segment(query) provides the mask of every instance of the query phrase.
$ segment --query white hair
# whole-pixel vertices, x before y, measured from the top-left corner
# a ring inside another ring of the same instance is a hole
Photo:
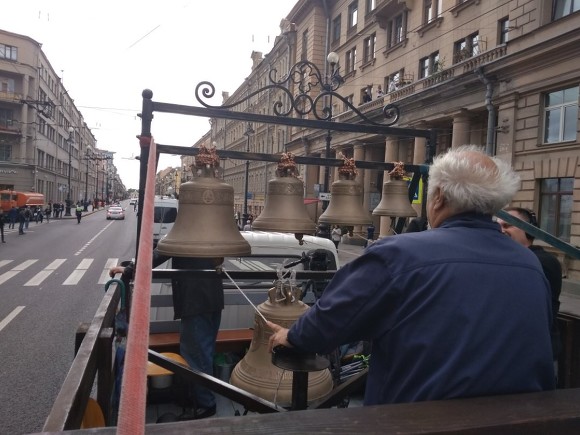
[[[520,178],[508,163],[496,157],[487,156],[481,147],[474,145],[466,145],[451,150],[436,157],[429,170],[429,180],[427,197],[429,201],[437,189],[440,189],[441,193],[451,208],[457,212],[473,212],[493,215],[508,204],[520,187]]]

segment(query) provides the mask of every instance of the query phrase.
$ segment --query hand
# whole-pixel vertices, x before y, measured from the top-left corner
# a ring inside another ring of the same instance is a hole
[[[121,266],[115,266],[109,269],[109,276],[113,279],[115,275],[120,273],[120,274],[124,273],[125,269],[125,267]]]
[[[274,323],[267,321],[266,324],[273,332],[273,333],[269,340],[269,352],[272,352],[273,348],[280,345],[290,348],[293,347],[289,342],[287,338],[288,333],[288,329]]]

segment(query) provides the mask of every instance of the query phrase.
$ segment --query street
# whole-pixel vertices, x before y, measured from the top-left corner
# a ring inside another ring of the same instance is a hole
[[[74,216],[39,224],[31,222],[25,235],[18,235],[18,224],[14,230],[5,225],[6,243],[0,245],[0,367],[0,434],[16,435],[40,431],[73,360],[75,331],[80,323],[91,321],[104,294],[104,286],[108,279],[108,268],[120,261],[133,258],[136,235],[136,214],[125,200],[126,220],[106,220],[104,208],[84,216],[79,225]]]

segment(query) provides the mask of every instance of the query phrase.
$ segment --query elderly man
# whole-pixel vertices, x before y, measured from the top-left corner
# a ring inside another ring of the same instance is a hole
[[[553,389],[555,384],[550,337],[552,318],[549,287],[537,258],[531,251],[505,237],[492,216],[509,202],[519,187],[519,178],[506,162],[485,155],[478,147],[468,146],[454,149],[436,158],[430,169],[427,202],[427,214],[431,230],[383,238],[367,249],[363,255],[339,270],[317,303],[294,323],[289,330],[268,321],[273,334],[270,338],[270,347],[281,345],[311,352],[328,353],[339,345],[360,340],[371,340],[372,346],[369,374],[365,392],[365,405],[408,402],[539,391]]]

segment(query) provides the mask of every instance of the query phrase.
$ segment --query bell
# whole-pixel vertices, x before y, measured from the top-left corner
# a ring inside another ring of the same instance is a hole
[[[302,181],[296,177],[296,171],[293,156],[286,152],[278,166],[277,176],[268,182],[268,192],[265,201],[265,206],[262,212],[252,224],[254,230],[268,231],[290,233],[295,233],[297,239],[301,241],[303,234],[314,234],[316,225],[310,217],[304,204],[304,186]]]
[[[361,199],[362,199],[363,190],[361,185],[353,179],[347,179],[347,177],[339,176],[339,180],[332,183],[331,188],[331,199],[327,208],[319,218],[320,223],[334,224],[346,226],[361,225],[371,224],[372,220],[370,213],[364,210]]]
[[[272,332],[266,328],[260,316],[256,313],[254,323],[254,331],[249,350],[241,361],[235,366],[230,379],[231,384],[264,399],[283,406],[290,406],[292,399],[292,373],[277,367],[272,363],[272,355],[267,347]],[[268,291],[268,299],[257,307],[266,319],[284,327],[290,327],[309,307],[300,300],[298,296],[289,289],[289,284],[282,285],[278,281],[277,286]],[[308,388],[307,401],[311,402],[322,398],[331,392],[334,384],[329,369],[320,371],[310,372],[308,378]]]
[[[417,216],[417,212],[413,208],[409,200],[408,186],[406,181],[402,179],[392,179],[383,184],[382,198],[377,207],[373,210],[372,214],[380,216],[401,217],[413,217]]]
[[[215,162],[216,157],[204,155],[201,151],[198,157],[202,165],[206,160],[202,158],[210,159],[211,163],[198,168],[198,177],[181,185],[178,211],[175,224],[165,238],[159,241],[157,248],[160,253],[167,256],[209,258],[207,257],[246,256],[251,255],[251,248],[249,244],[240,233],[232,217],[232,211],[234,207],[234,196],[233,187],[215,177],[215,173],[213,169],[219,165],[219,159]]]

